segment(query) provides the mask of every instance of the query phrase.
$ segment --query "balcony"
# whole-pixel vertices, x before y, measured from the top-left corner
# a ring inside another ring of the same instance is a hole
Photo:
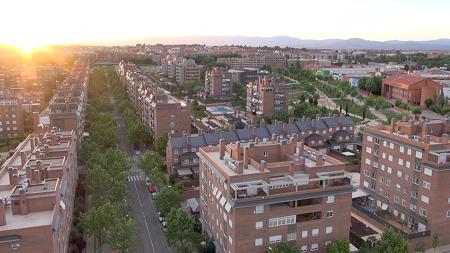
[[[430,230],[422,231],[418,231],[415,226],[410,226],[406,225],[404,221],[396,217],[389,211],[376,208],[372,208],[369,204],[363,201],[352,201],[352,208],[353,208],[367,216],[374,221],[380,225],[379,227],[389,227],[401,235],[407,240],[411,240],[423,237],[430,236],[431,232]]]

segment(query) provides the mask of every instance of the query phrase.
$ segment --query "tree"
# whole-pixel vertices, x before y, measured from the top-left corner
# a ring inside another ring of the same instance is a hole
[[[425,253],[426,249],[426,247],[424,243],[422,242],[418,242],[420,243],[417,243],[415,247],[415,251],[421,253]]]
[[[368,79],[366,84],[365,86],[367,91],[368,91],[373,94],[377,95],[381,95],[382,79],[381,77],[377,76],[373,76]]]
[[[358,86],[361,90],[365,90],[367,89],[366,86],[368,78],[367,77],[363,77],[359,79],[358,82]]]
[[[154,150],[160,154],[158,155],[165,156],[166,154],[166,148],[168,140],[168,135],[169,134],[165,133],[163,134],[157,138],[154,146]]]
[[[327,248],[327,253],[350,253],[350,249],[349,242],[346,240],[336,240],[338,241],[333,241]]]
[[[140,121],[139,119],[138,119],[128,124],[127,132],[128,138],[131,144],[138,146],[142,145],[149,136],[148,136],[144,126]]]
[[[419,107],[415,107],[412,111],[414,114],[418,115],[422,113],[421,109]]]
[[[409,248],[408,243],[401,235],[395,232],[392,229],[389,228],[385,229],[381,238],[377,243],[375,247],[376,252],[383,253],[407,253],[409,252]]]
[[[288,123],[289,119],[292,116],[287,112],[273,112],[272,115],[272,120],[276,120],[281,121],[285,123]]]
[[[141,158],[139,164],[139,168],[144,171],[146,175],[150,176],[152,174],[152,170],[153,168],[157,168],[161,169],[163,166],[160,155],[156,152],[152,151],[146,151],[142,157]]]
[[[103,205],[97,207],[93,207],[87,214],[82,214],[81,219],[81,224],[85,231],[88,236],[94,236],[94,250],[96,253],[97,242],[100,249],[105,241],[108,233],[107,232],[114,221],[115,217],[114,212],[115,212],[114,207],[109,201]]]
[[[429,108],[433,105],[434,101],[430,98],[429,98],[425,100],[425,103],[428,108]]]
[[[120,252],[125,253],[134,252],[136,224],[135,220],[129,217],[125,216],[120,216],[115,218],[115,222],[112,225],[110,232],[110,237],[107,243],[109,244],[111,248]]]
[[[177,252],[186,253],[190,253],[194,251],[197,247],[199,240],[199,234],[194,231],[195,224],[193,220],[183,209],[179,208],[173,208],[168,214],[166,219],[167,225],[167,235],[168,243],[172,246],[176,248]]]
[[[172,209],[176,209],[180,207],[181,197],[181,193],[179,188],[172,186],[173,187],[169,186],[165,188],[157,195],[155,202],[158,208],[158,209],[162,214],[167,215]]]
[[[367,106],[364,106],[363,109],[362,115],[362,119],[365,120],[366,116]]]
[[[349,105],[348,100],[345,105],[345,113],[348,114],[349,114]]]
[[[299,253],[299,251],[297,247],[295,245],[287,243],[288,242],[282,242],[278,244],[272,247],[273,248],[269,250],[268,253]]]
[[[434,252],[436,252],[436,248],[439,247],[440,243],[439,239],[439,235],[437,234],[433,234],[432,237],[432,247],[434,250]]]

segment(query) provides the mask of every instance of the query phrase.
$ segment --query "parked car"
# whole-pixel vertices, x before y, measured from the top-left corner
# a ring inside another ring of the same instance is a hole
[[[148,182],[147,185],[148,191],[151,193],[156,193],[156,186],[153,184]]]
[[[159,192],[153,192],[152,194],[152,198],[153,200],[157,197],[158,193]]]

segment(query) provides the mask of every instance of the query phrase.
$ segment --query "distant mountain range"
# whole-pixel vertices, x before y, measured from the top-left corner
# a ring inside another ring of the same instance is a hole
[[[367,40],[358,38],[346,39],[327,39],[321,40],[303,39],[287,36],[263,37],[237,36],[184,36],[180,37],[150,37],[137,41],[133,41],[133,43],[139,43],[154,44],[158,43],[165,44],[204,44],[209,46],[232,45],[263,46],[272,46],[305,48],[324,49],[340,49],[395,50],[450,50],[450,39],[441,39],[422,41],[402,41],[398,40],[378,41]]]

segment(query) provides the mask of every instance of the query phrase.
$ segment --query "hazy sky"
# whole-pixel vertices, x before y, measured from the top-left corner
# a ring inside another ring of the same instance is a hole
[[[215,35],[238,35],[263,36],[286,35],[308,39],[339,38],[348,38],[357,37],[375,40],[399,39],[404,40],[422,40],[442,38],[450,38],[450,0],[266,0],[121,0],[5,0],[0,3],[1,14],[0,43],[13,43],[24,47],[52,43],[70,43],[79,42],[136,39],[152,36]]]

